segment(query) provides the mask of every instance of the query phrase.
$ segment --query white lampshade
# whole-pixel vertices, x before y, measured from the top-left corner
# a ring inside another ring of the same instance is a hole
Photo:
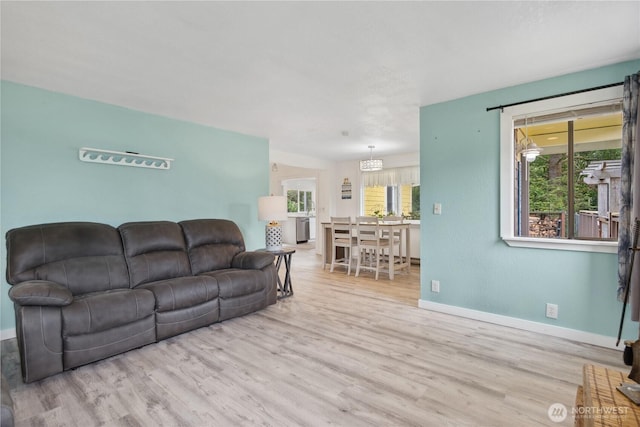
[[[274,222],[287,219],[287,203],[286,196],[265,196],[263,197],[259,197],[258,202],[258,214],[259,220]]]

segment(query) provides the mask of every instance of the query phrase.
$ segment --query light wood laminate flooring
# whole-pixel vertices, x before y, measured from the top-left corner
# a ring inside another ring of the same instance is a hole
[[[528,426],[573,425],[571,415],[563,424],[552,423],[546,413],[552,403],[563,403],[571,411],[584,362],[625,370],[620,352],[542,335],[438,313],[416,308],[419,295],[419,266],[413,266],[411,274],[398,274],[395,281],[373,280],[371,273],[348,277],[344,270],[323,270],[320,256],[301,246],[293,256],[292,277],[295,295],[257,313],[213,325],[30,384],[21,383],[15,340],[2,341],[2,370],[11,385],[17,426],[329,426]]]

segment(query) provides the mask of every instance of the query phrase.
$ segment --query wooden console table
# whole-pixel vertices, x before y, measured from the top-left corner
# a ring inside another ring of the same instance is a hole
[[[627,377],[629,373],[587,364],[583,368],[583,385],[578,388],[574,410],[575,418],[575,425],[588,427],[595,426],[607,426],[632,427],[640,426],[640,406],[636,405],[616,388],[622,383],[635,383]]]

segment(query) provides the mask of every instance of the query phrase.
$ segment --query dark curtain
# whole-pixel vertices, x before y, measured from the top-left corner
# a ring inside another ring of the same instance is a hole
[[[633,227],[636,218],[640,218],[640,145],[637,141],[638,129],[638,105],[640,89],[640,72],[626,77],[624,82],[622,148],[621,161],[621,201],[618,245],[618,298],[622,301],[627,285],[629,276],[631,257],[631,253],[629,249],[632,245]],[[640,320],[640,254],[635,257],[631,275],[629,301],[631,310],[631,320],[636,321]]]

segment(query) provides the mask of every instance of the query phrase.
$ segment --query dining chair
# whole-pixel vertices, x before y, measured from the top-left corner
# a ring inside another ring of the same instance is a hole
[[[403,262],[402,247],[403,249],[403,236],[401,230],[395,230],[391,233],[389,230],[382,228],[382,237],[385,238],[390,239],[390,245],[392,246],[389,252],[387,261],[391,262],[392,258],[394,263],[400,264],[404,263]],[[386,223],[403,224],[404,220],[403,216],[388,215],[382,219]],[[395,249],[396,245],[398,247],[397,256],[395,254]]]
[[[381,260],[383,263],[384,250],[390,248],[389,238],[383,238],[381,234],[381,230],[378,217],[372,216],[360,216],[356,218],[356,232],[358,251],[358,255],[356,269],[356,278],[359,274],[361,269],[375,272],[375,278],[377,281],[382,267]]]
[[[342,265],[347,267],[347,275],[350,275],[353,255],[353,250],[357,245],[357,238],[352,235],[353,224],[350,217],[331,217],[331,232],[332,256],[330,272],[333,272],[336,265]],[[337,258],[338,247],[343,249],[343,255],[341,258]]]

